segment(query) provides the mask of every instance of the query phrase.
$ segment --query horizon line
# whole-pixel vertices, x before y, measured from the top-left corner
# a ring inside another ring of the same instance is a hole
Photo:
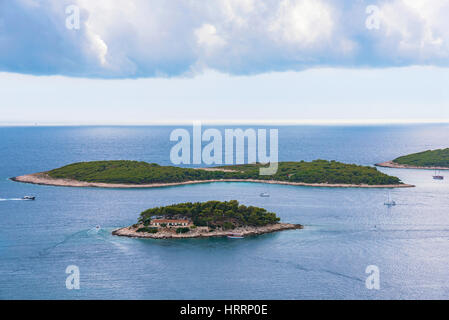
[[[28,122],[0,121],[0,127],[10,127],[63,126],[158,126],[191,125],[199,123],[206,125],[279,125],[283,126],[294,125],[371,125],[394,124],[449,124],[449,119],[299,119],[293,120],[289,119],[281,120],[217,120],[207,119],[205,120],[180,120],[178,121],[166,120],[147,122],[61,122]]]

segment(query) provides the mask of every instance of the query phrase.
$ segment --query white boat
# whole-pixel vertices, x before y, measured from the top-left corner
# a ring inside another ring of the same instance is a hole
[[[230,239],[243,239],[244,237],[243,235],[235,233],[233,233],[226,236]]]
[[[270,197],[270,195],[268,193],[264,192],[262,193],[260,193],[260,197]]]
[[[385,205],[389,207],[396,206],[396,202],[393,200],[392,200],[390,192],[388,192],[388,198],[386,202],[384,202],[384,206]]]

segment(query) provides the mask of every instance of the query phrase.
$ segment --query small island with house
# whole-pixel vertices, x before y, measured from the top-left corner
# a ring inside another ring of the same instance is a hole
[[[449,148],[444,149],[440,149],[423,151],[424,152],[415,153],[399,157],[391,161],[376,164],[376,166],[385,167],[395,168],[416,169],[446,170],[449,170]]]
[[[162,207],[151,208],[141,213],[137,223],[131,226],[117,229],[112,232],[113,235],[137,238],[151,238],[156,239],[179,238],[218,237],[241,238],[248,236],[257,235],[285,230],[302,229],[303,225],[297,224],[281,223],[279,217],[263,208],[242,205],[236,200],[229,201],[214,201],[176,204]]]

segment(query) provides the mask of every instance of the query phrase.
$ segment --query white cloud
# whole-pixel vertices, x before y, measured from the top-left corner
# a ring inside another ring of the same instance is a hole
[[[228,22],[234,24],[238,27],[248,27],[248,18],[252,13],[256,13],[258,9],[264,7],[264,1],[248,0],[222,0],[218,2],[218,7],[223,14],[225,18],[225,22]]]
[[[210,69],[232,74],[248,74],[287,70],[300,70],[320,66],[387,66],[425,64],[449,66],[449,0],[374,0],[368,4],[378,4],[382,14],[380,29],[373,31],[365,28],[366,6],[363,2],[347,0],[183,0],[176,1],[154,0],[11,0],[0,2],[0,70],[37,74],[62,74],[72,76],[103,77],[146,77],[183,75]],[[81,30],[67,30],[64,25],[65,7],[70,4],[78,5],[81,9]]]
[[[431,62],[434,59],[447,59],[449,56],[449,19],[447,19],[449,12],[449,0],[434,0],[430,1],[422,0],[396,0],[394,1],[386,2],[380,7],[382,15],[381,36],[379,40],[382,48],[388,48],[388,50],[400,58],[411,59],[419,63]]]
[[[217,33],[216,27],[210,24],[205,24],[200,27],[194,30],[194,33],[196,37],[198,46],[206,49],[204,50],[211,51],[223,47],[226,43],[226,41],[220,37]]]
[[[276,33],[282,41],[289,43],[294,43],[302,47],[306,47],[327,42],[333,34],[335,22],[331,6],[320,0],[311,1],[307,0],[284,0],[281,1],[274,20],[270,23],[269,30]]]
[[[89,44],[89,48],[98,59],[100,63],[102,66],[106,66],[107,60],[106,62],[106,57],[108,50],[108,48],[106,44],[101,37],[97,34],[91,31],[91,29],[87,23],[86,24],[87,31],[86,33]]]

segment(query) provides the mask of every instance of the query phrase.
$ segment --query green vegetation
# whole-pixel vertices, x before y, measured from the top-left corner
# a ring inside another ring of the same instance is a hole
[[[175,183],[197,180],[241,179],[272,180],[294,182],[311,183],[384,185],[401,183],[399,178],[387,175],[372,167],[341,163],[335,161],[317,160],[310,162],[279,162],[277,174],[269,176],[258,175],[261,164],[236,165],[217,167],[235,171],[210,171],[170,166],[162,166],[152,163],[133,161],[118,160],[114,161],[100,161],[76,163],[46,172],[51,178],[71,179],[88,182],[128,184]]]
[[[226,221],[225,223],[224,221],[222,228],[223,226],[224,231],[225,230],[233,229],[234,228],[234,224],[231,222]]]
[[[197,226],[209,226],[210,230],[219,227],[226,229],[231,229],[237,226],[263,226],[277,223],[281,220],[274,214],[264,209],[252,206],[239,205],[237,200],[225,201],[227,202],[214,201],[190,203],[183,203],[162,207],[151,208],[141,213],[138,223],[149,224],[153,217],[163,217],[169,219],[176,219],[185,218],[189,219]],[[190,228],[177,228],[176,233],[188,232]]]
[[[423,167],[449,167],[449,148],[445,149],[431,150],[412,154],[400,157],[392,161],[395,163],[405,165],[409,165]]]
[[[230,169],[241,171],[243,175],[251,179],[286,181],[292,182],[315,183],[342,184],[353,184],[358,185],[362,184],[375,185],[402,184],[399,178],[387,175],[377,170],[375,167],[363,166],[352,164],[347,164],[335,161],[319,160],[308,162],[303,161],[297,162],[279,162],[277,173],[271,176],[259,176],[259,169],[262,164],[251,164],[227,166],[221,168]]]

